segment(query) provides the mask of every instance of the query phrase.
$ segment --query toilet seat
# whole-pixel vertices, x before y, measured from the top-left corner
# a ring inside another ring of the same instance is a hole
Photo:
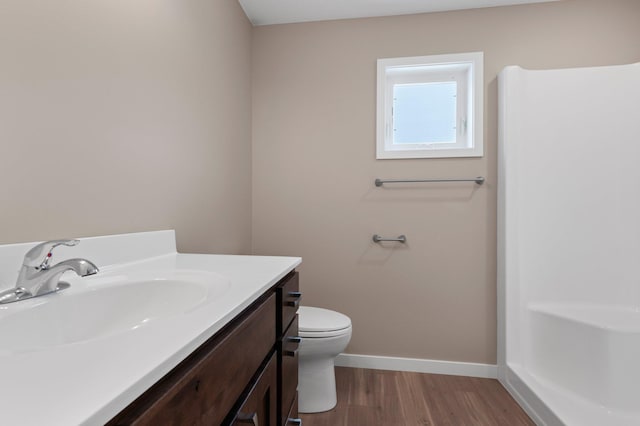
[[[326,309],[306,306],[301,306],[298,311],[299,315],[299,336],[305,338],[322,338],[339,336],[350,333],[351,329],[351,321],[349,317],[340,313]]]

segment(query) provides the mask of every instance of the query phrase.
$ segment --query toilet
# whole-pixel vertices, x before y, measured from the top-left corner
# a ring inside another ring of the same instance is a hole
[[[313,413],[327,411],[335,407],[337,402],[334,366],[336,356],[344,351],[350,340],[352,332],[351,320],[348,316],[331,310],[315,307],[301,306],[298,311],[299,335],[302,339],[298,350],[299,360],[298,409],[303,413]]]

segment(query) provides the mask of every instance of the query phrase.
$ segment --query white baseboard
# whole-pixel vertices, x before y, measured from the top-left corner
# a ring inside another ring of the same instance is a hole
[[[496,365],[475,363],[457,362],[423,359],[392,357],[349,354],[342,353],[336,359],[335,366],[385,370],[404,371],[437,374],[464,376],[496,379],[498,370]]]

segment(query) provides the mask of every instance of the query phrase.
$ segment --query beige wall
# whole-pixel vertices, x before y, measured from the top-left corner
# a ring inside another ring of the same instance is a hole
[[[304,258],[301,283],[305,303],[339,310],[351,316],[355,330],[348,352],[355,353],[490,363],[496,362],[496,207],[497,73],[505,66],[514,64],[529,68],[551,68],[640,62],[640,1],[568,0],[561,2],[422,15],[259,27],[253,30],[253,251],[257,254],[299,255]],[[462,52],[483,51],[485,55],[485,157],[476,159],[375,160],[375,60],[380,58]],[[444,184],[379,189],[372,186],[375,177],[402,178],[474,177],[483,174],[488,180],[481,188],[470,184]],[[370,242],[373,232],[389,236],[407,234],[408,245],[384,248]]]
[[[179,249],[185,251],[224,252],[250,252],[251,212],[250,49],[252,28],[236,1],[222,0],[91,0],[1,0],[0,15],[0,243],[173,228],[177,231]]]
[[[508,63],[536,68],[625,63],[640,60],[640,2],[584,0],[436,14],[251,28],[236,0],[155,1],[3,0],[0,11],[0,243],[172,228],[176,229],[180,251],[243,253],[252,250],[257,254],[302,255],[305,303],[337,309],[351,315],[356,330],[348,352],[495,363],[496,73]],[[375,62],[376,58],[472,51],[485,51],[485,158],[375,161]],[[444,177],[486,175],[487,183],[478,189],[469,184],[377,189],[372,184],[374,177]],[[385,248],[369,243],[372,233],[408,235],[407,247]]]

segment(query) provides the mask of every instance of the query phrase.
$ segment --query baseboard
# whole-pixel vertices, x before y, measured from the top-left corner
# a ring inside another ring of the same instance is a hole
[[[497,365],[475,363],[457,362],[423,359],[379,356],[348,354],[342,353],[336,359],[335,366],[385,370],[404,371],[437,374],[464,376],[486,378],[497,378]]]

